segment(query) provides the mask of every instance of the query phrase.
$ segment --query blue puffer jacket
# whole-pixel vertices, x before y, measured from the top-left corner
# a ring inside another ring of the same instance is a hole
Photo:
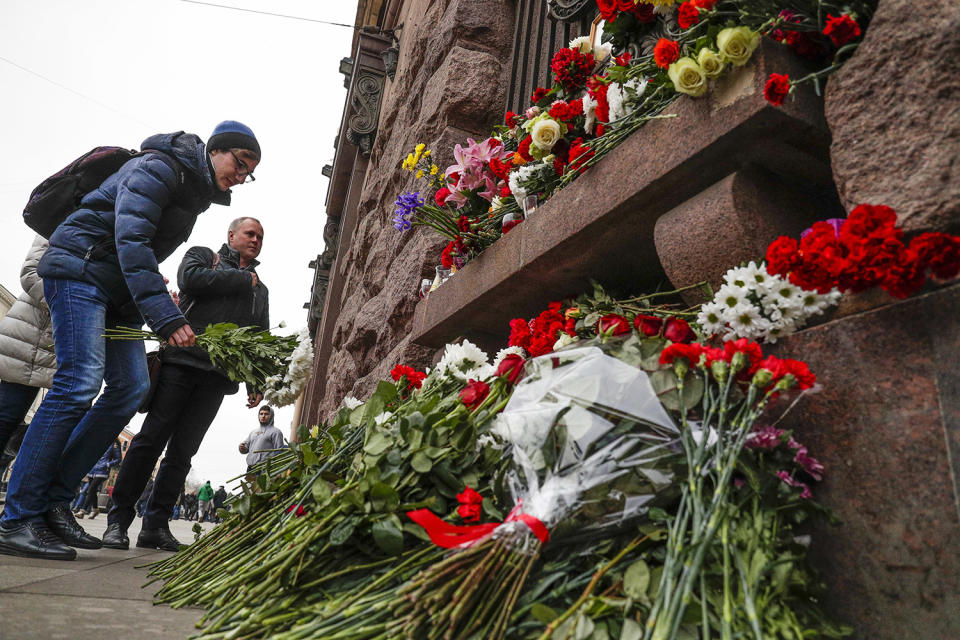
[[[165,339],[187,322],[169,295],[157,265],[189,238],[197,216],[208,208],[211,202],[229,205],[230,191],[222,192],[215,186],[212,169],[203,142],[196,135],[180,132],[149,137],[141,144],[142,151],[158,151],[133,158],[81,201],[81,207],[64,221],[50,237],[50,246],[37,268],[40,277],[77,280],[93,284],[110,297],[114,313],[124,322],[145,322]]]
[[[118,442],[113,442],[87,475],[92,478],[102,477],[105,478],[109,476],[110,469],[120,463],[122,459],[122,453]]]

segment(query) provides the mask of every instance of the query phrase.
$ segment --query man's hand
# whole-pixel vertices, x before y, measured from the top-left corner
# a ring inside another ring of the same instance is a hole
[[[254,272],[249,272],[252,277],[252,287],[255,289],[258,283],[258,278],[256,273]]]
[[[194,346],[196,342],[196,337],[189,323],[181,326],[172,334],[168,340],[169,344],[179,347],[183,347]]]
[[[242,454],[247,454],[248,452],[248,448],[245,442],[241,442],[239,446],[239,452]]]
[[[252,393],[248,395],[247,408],[254,408],[262,402],[263,398],[263,393],[258,393],[254,394]]]
[[[179,306],[180,302],[180,300],[178,292],[174,290],[168,290],[169,295],[170,294],[171,298],[175,304]]]

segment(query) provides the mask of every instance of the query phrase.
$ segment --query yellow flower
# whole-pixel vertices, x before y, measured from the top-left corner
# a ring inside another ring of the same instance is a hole
[[[423,143],[418,143],[415,147],[415,154],[417,155],[421,155],[425,149],[425,144]]]
[[[313,426],[309,431],[310,434],[312,438],[317,438],[319,433],[319,426]]]
[[[430,170],[430,174],[433,175],[437,175],[439,171],[439,167],[435,164],[431,166]]]
[[[416,163],[416,161],[412,153],[407,156],[402,165],[402,168],[409,171],[412,171]]]
[[[431,152],[431,150],[427,150],[423,153],[423,157],[425,158],[430,156]]]
[[[702,48],[697,57],[697,61],[703,70],[705,75],[709,78],[714,78],[720,75],[724,68],[725,64],[715,52],[707,48]]]
[[[669,66],[668,73],[669,78],[673,82],[675,90],[693,97],[701,97],[705,92],[707,87],[706,76],[703,69],[699,66],[695,60],[689,57],[683,57],[678,60]]]
[[[741,66],[745,65],[760,42],[760,35],[745,26],[726,28],[717,34],[717,46],[720,57],[724,62],[728,62],[736,66]]]
[[[423,178],[424,174],[423,170],[418,170],[416,173],[416,178],[419,179]]]

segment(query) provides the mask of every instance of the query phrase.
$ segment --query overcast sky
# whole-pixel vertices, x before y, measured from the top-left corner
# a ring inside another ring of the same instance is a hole
[[[0,0],[0,208],[6,221],[0,255],[0,283],[19,296],[19,270],[34,233],[22,222],[21,212],[33,186],[94,146],[111,145],[139,148],[143,139],[155,133],[185,130],[206,139],[219,120],[236,119],[252,127],[264,152],[255,183],[235,187],[232,207],[213,205],[199,217],[190,240],[159,267],[172,282],[185,249],[199,244],[216,249],[226,240],[226,229],[233,217],[252,215],[264,222],[265,236],[258,272],[270,291],[271,324],[285,320],[291,333],[304,325],[312,275],[306,264],[321,251],[327,179],[321,176],[322,165],[330,163],[345,96],[338,60],[350,54],[352,29],[215,7],[176,0]],[[243,393],[227,397],[192,465],[198,480],[211,480],[215,486],[246,470],[236,446],[256,424],[255,409],[246,409]],[[357,5],[355,1],[264,0],[210,0],[214,3],[352,25]],[[278,410],[277,425],[288,435],[293,406]],[[130,428],[137,432],[144,416],[137,415]]]

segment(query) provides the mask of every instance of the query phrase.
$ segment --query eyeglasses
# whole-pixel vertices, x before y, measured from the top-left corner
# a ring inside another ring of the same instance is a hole
[[[244,178],[244,183],[256,181],[252,172],[246,163],[239,158],[231,149],[230,152],[234,159],[238,167],[237,175]]]

